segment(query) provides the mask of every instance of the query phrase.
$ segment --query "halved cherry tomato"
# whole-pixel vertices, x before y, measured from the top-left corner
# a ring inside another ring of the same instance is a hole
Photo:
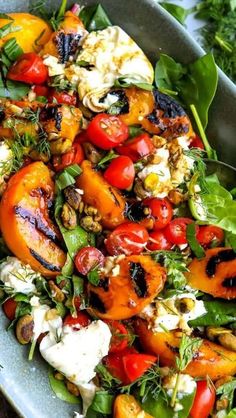
[[[121,351],[125,349],[127,346],[129,342],[129,336],[128,331],[124,324],[123,325],[120,321],[114,320],[107,320],[103,321],[106,322],[111,330],[112,336],[111,340],[110,345],[109,353],[116,353]]]
[[[82,130],[76,137],[75,141],[77,142],[75,143],[83,144],[85,142],[89,142],[89,140],[87,134],[85,130]]]
[[[123,358],[125,355],[134,354],[138,353],[136,349],[132,347],[128,347],[123,350],[116,353],[111,353],[106,356],[103,360],[108,370],[111,374],[113,376],[118,379],[124,384],[128,384],[128,379],[124,370]]]
[[[199,148],[203,150],[205,149],[204,145],[201,139],[198,135],[195,135],[192,140],[190,144],[190,148]]]
[[[77,98],[75,94],[72,95],[64,91],[58,91],[55,89],[53,89],[50,93],[49,98],[49,102],[53,102],[55,99],[58,104],[65,104],[73,106],[75,106],[77,102]]]
[[[193,404],[190,413],[190,417],[195,418],[208,418],[213,407],[215,402],[216,395],[214,387],[208,382],[204,380],[205,381],[197,381],[197,389]]]
[[[87,130],[87,134],[89,138],[90,142],[102,149],[108,150],[114,147],[123,142],[128,138],[129,134],[128,127],[119,117],[102,113],[97,115],[96,115],[90,123]]]
[[[65,326],[69,326],[76,330],[78,330],[84,327],[86,327],[91,323],[91,319],[87,313],[85,312],[79,311],[81,312],[77,312],[77,317],[72,317],[72,315],[70,314],[66,315],[65,319],[64,317],[63,325]]]
[[[81,145],[76,141],[77,142],[74,142],[71,148],[71,150],[62,155],[59,155],[53,156],[53,166],[56,172],[60,171],[69,166],[75,164],[80,164],[84,159],[84,153]]]
[[[165,198],[148,198],[143,201],[143,204],[149,208],[151,213],[151,216],[155,218],[153,229],[155,230],[159,230],[165,228],[170,222],[173,216],[173,211],[171,203]]]
[[[157,359],[157,357],[152,355],[146,354],[136,353],[138,354],[128,354],[124,356],[123,355],[122,361],[123,359],[124,370],[127,377],[129,383],[133,382],[142,376],[152,365],[156,363]]]
[[[210,225],[206,226],[200,226],[199,230],[197,234],[197,239],[201,245],[206,246],[208,246],[214,241],[216,245],[214,246],[219,246],[222,242],[224,239],[224,231],[220,228],[216,226]]]
[[[41,85],[35,85],[32,89],[34,93],[35,93],[37,97],[38,96],[48,97],[49,91],[48,87]]]
[[[134,180],[135,174],[135,170],[134,165],[132,161],[129,157],[125,156],[120,156],[114,159],[113,159],[104,173],[104,177],[108,182],[110,184],[115,187],[119,189],[127,189],[132,186]]]
[[[8,319],[12,321],[14,320],[17,306],[17,302],[12,298],[8,298],[3,304],[3,310]]]
[[[147,247],[150,251],[165,250],[170,250],[172,246],[172,245],[167,239],[164,233],[160,230],[161,231],[154,231],[149,233],[149,240],[147,246]]]
[[[142,252],[148,241],[149,236],[147,230],[142,226],[136,223],[132,222],[126,222],[119,226],[113,231],[111,233],[108,237],[105,243],[107,250],[111,255],[115,255],[124,254],[126,255],[139,254]]]
[[[29,53],[25,53],[20,56],[16,62],[12,65],[7,74],[7,78],[11,80],[23,82],[27,84],[43,84],[47,79],[48,75],[48,71],[47,67],[44,63],[42,58],[35,53],[31,52]]]
[[[186,244],[187,242],[186,231],[187,225],[193,222],[193,220],[188,218],[176,218],[171,221],[163,231],[165,235],[167,240],[173,244],[177,245]]]
[[[124,144],[117,147],[116,150],[119,154],[127,156],[134,162],[135,162],[148,155],[154,152],[155,148],[151,140],[149,135],[146,133],[144,133],[140,135],[125,142]]]
[[[105,258],[101,251],[94,247],[89,246],[83,248],[79,251],[75,257],[75,264],[77,269],[80,274],[86,275],[89,271],[98,266],[102,266],[104,263]]]

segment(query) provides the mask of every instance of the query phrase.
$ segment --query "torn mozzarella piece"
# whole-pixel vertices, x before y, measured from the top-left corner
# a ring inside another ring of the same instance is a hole
[[[1,263],[0,268],[0,279],[4,284],[5,286],[10,288],[16,293],[20,293],[27,294],[35,292],[36,288],[33,282],[36,278],[41,278],[40,274],[32,270],[30,266],[23,263],[16,257],[7,257],[7,260]]]
[[[58,315],[56,310],[51,308],[47,305],[43,304],[41,305],[38,297],[35,296],[30,299],[30,303],[32,307],[31,315],[32,315],[34,323],[33,334],[33,339],[35,340],[43,333],[50,332],[55,338],[59,338],[61,334],[62,330],[62,318]]]

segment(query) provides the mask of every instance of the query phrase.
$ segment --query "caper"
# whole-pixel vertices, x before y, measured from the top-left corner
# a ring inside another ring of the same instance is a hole
[[[33,334],[34,324],[33,317],[30,315],[29,314],[22,316],[18,321],[16,327],[16,335],[18,340],[20,344],[27,344],[32,340]]]

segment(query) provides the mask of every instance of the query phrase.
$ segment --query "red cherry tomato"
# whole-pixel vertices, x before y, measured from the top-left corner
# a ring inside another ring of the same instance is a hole
[[[103,322],[106,322],[111,330],[112,336],[111,340],[110,345],[109,353],[116,353],[122,351],[128,346],[129,340],[129,336],[127,328],[121,322],[114,320],[106,320]]]
[[[214,405],[216,396],[215,391],[215,390],[212,385],[211,385],[206,381],[197,381],[197,389],[193,404],[190,413],[190,417],[195,418],[208,418],[212,409]]]
[[[54,168],[57,172],[62,170],[71,165],[76,164],[80,164],[84,159],[84,153],[82,147],[79,143],[75,142],[74,142],[70,151],[62,155],[54,156],[53,159],[53,166]]]
[[[147,247],[150,251],[165,250],[170,250],[172,246],[172,245],[167,239],[165,235],[162,231],[154,231],[150,233],[149,234],[149,240],[147,246]]]
[[[127,139],[129,134],[128,127],[119,117],[108,115],[103,113],[95,116],[88,126],[87,132],[90,142],[102,149],[108,150],[114,147],[123,142]]]
[[[114,159],[113,159],[104,173],[104,177],[108,182],[111,185],[120,189],[127,189],[132,186],[134,180],[135,174],[134,164],[130,158],[126,156],[120,156]]]
[[[49,102],[52,102],[56,100],[57,103],[60,104],[65,104],[73,106],[75,106],[77,102],[77,98],[75,94],[71,95],[68,93],[64,91],[58,91],[55,89],[53,89],[50,93],[49,98]]]
[[[69,326],[76,330],[78,330],[84,327],[86,327],[91,323],[91,319],[87,313],[85,312],[79,311],[81,312],[77,312],[77,317],[72,317],[72,315],[70,314],[66,315],[66,316],[63,321],[64,326]]]
[[[88,272],[97,266],[102,266],[104,263],[105,258],[101,251],[100,252],[97,248],[88,246],[83,248],[79,251],[75,257],[75,264],[78,271],[80,273],[84,275],[88,274]]]
[[[108,370],[111,374],[111,375],[120,380],[123,384],[127,384],[129,383],[128,379],[124,370],[123,360],[122,360],[124,355],[133,354],[137,353],[137,349],[136,351],[133,347],[127,347],[127,348],[119,352],[115,353],[110,353],[106,358],[105,356],[104,362]]]
[[[89,139],[85,130],[82,131],[77,135],[75,141],[77,142],[75,143],[83,144],[85,142],[89,142]]]
[[[201,139],[198,135],[195,135],[195,138],[194,136],[190,144],[190,148],[199,148],[203,150],[205,150],[204,144],[203,143]]]
[[[135,162],[148,155],[154,152],[155,148],[151,140],[149,135],[146,133],[144,133],[140,135],[125,142],[124,144],[117,147],[116,150],[119,154],[127,156],[134,162]]]
[[[139,354],[128,354],[124,356],[123,357],[122,361],[123,359],[124,370],[130,384],[139,378],[157,361],[157,357],[150,355],[137,353]]]
[[[43,60],[40,56],[35,53],[31,52],[29,53],[25,53],[20,56],[16,62],[12,65],[7,74],[7,78],[11,80],[23,82],[27,84],[42,84],[47,81],[48,75],[48,71],[47,66],[44,65]]]
[[[124,254],[126,255],[139,254],[142,252],[148,241],[148,233],[146,229],[142,226],[136,223],[132,222],[127,222],[114,229],[108,237],[105,243],[107,250],[110,255],[115,255]]]
[[[8,319],[12,321],[14,320],[17,306],[17,302],[12,298],[8,298],[3,304],[3,310]]]
[[[165,228],[170,222],[173,216],[173,211],[171,203],[165,198],[152,198],[148,199],[144,199],[143,204],[149,208],[151,212],[151,216],[154,217],[155,220],[153,228],[155,230],[159,230]]]
[[[185,244],[187,243],[186,232],[187,225],[193,222],[194,221],[188,218],[175,218],[168,224],[164,231],[163,231],[165,235],[167,240],[173,244],[178,245]]]
[[[216,226],[210,225],[208,226],[200,226],[199,230],[197,234],[197,238],[200,244],[204,246],[209,246],[214,240],[217,246],[224,240],[224,231],[220,228]]]
[[[37,86],[34,86],[32,90],[33,90],[33,92],[37,95],[35,96],[39,96],[48,97],[49,91],[48,87],[40,85],[35,85]]]

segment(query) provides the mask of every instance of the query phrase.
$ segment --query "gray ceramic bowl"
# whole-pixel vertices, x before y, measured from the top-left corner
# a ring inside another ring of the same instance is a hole
[[[31,363],[27,361],[27,348],[19,346],[11,332],[6,333],[7,320],[1,314],[0,319],[0,363],[3,367],[0,372],[0,387],[20,415],[26,418],[69,418],[73,416],[73,412],[76,408],[56,399],[49,386],[47,374],[47,365],[36,356],[35,360]],[[152,0],[101,0],[100,3],[105,7],[111,20],[122,27],[133,37],[154,63],[158,56],[159,52],[167,53],[181,62],[186,63],[191,61],[203,54],[202,50],[179,24]],[[221,71],[218,90],[210,112],[208,134],[212,144],[217,150],[222,160],[235,166],[236,144],[236,88],[233,84]],[[26,11],[30,2],[26,0],[12,0],[8,2],[0,0],[0,12],[21,11]],[[81,1],[81,4],[93,4],[95,0],[89,0],[85,2]],[[57,6],[61,1],[53,0],[53,5]]]

